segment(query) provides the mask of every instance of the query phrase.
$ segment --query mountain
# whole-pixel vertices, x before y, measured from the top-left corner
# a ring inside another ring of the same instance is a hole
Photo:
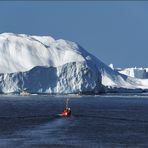
[[[62,39],[56,40],[49,36],[34,36],[22,34],[4,33],[0,35],[0,92],[3,93],[22,92],[20,91],[26,90],[31,93],[51,93],[56,94],[79,93],[100,93],[106,91],[121,91],[140,89],[147,89],[148,87],[147,82],[139,79],[137,79],[121,74],[117,71],[109,67],[94,56],[89,53],[85,50],[79,45],[73,42],[64,40]]]

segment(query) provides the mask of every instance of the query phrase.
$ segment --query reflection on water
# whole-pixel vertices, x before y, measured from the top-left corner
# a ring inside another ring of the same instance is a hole
[[[57,115],[63,110],[65,103],[65,97],[43,96],[29,96],[25,97],[15,96],[0,96],[0,147],[54,147],[58,148],[73,147],[86,147],[90,148],[94,147],[108,148],[112,147],[119,148],[127,147],[131,148],[140,147],[142,148],[147,147],[148,143],[148,97],[134,96],[95,96],[71,97],[69,104],[72,109],[72,116],[68,118],[62,118]]]

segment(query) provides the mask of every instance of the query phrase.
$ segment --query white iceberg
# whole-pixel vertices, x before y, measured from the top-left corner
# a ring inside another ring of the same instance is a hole
[[[62,39],[56,40],[49,36],[33,36],[21,34],[5,33],[0,34],[0,92],[3,93],[22,92],[20,91],[26,90],[31,93],[50,93],[57,94],[80,93],[97,93],[114,90],[118,91],[122,90],[130,90],[141,89],[148,90],[148,85],[147,80],[136,79],[119,73],[118,71],[111,68],[106,65],[94,56],[89,53],[76,43],[68,41]]]

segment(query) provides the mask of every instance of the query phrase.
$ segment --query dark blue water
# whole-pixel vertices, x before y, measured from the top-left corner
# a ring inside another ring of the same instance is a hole
[[[28,96],[24,97],[16,96],[0,96],[0,147],[5,148],[14,148],[18,147],[21,148],[42,148],[51,148],[94,148],[144,148],[148,147],[148,96],[84,96],[80,97],[76,96],[70,97],[69,105],[72,110],[72,116],[68,118],[61,118],[56,115],[63,111],[64,106],[66,97],[44,96]]]

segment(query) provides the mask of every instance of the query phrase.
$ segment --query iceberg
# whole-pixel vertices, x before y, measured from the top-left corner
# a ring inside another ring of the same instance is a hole
[[[119,72],[128,76],[137,78],[142,79],[147,79],[148,77],[148,73],[146,69],[147,68],[124,68],[126,69],[119,70]]]
[[[0,93],[19,93],[25,90],[31,93],[41,93],[58,94],[87,93],[91,93],[95,94],[105,92],[135,90],[148,90],[148,80],[143,80],[130,77],[119,72],[111,66],[111,68],[94,56],[81,47],[79,44],[69,41],[61,39],[57,40],[49,36],[34,36],[22,34],[6,33],[2,33],[0,36]]]
[[[135,67],[127,68],[114,68],[113,64],[110,64],[109,67],[113,69],[118,71],[120,73],[126,75],[130,77],[132,77],[140,79],[148,79],[148,68],[141,68],[143,67],[139,68]]]

